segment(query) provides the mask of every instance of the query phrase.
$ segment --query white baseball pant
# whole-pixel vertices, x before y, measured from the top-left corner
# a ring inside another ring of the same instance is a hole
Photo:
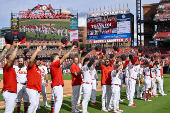
[[[77,103],[78,104],[80,104],[82,93],[83,95],[82,86],[81,84],[80,88],[79,97]]]
[[[117,110],[119,107],[120,93],[120,85],[112,85],[111,87],[112,93],[112,98],[113,96],[112,101],[112,102],[114,110],[114,112],[117,112]]]
[[[36,113],[36,111],[38,107],[40,94],[39,92],[33,89],[26,88],[26,91],[28,95],[30,103],[30,105],[28,109],[28,113]]]
[[[63,100],[63,89],[62,85],[59,85],[54,87],[53,88],[52,90],[54,94],[54,113],[59,113]]]
[[[137,96],[138,99],[140,96],[140,79],[138,84],[136,83]],[[135,93],[134,96],[135,98]]]
[[[93,85],[89,84],[83,83],[82,85],[83,95],[82,108],[82,113],[86,113],[87,111],[88,102],[89,102],[91,94],[92,86]]]
[[[95,78],[93,81],[92,79],[92,92],[91,99],[92,97],[91,103],[95,103],[96,102],[96,98],[97,88],[97,82]]]
[[[111,86],[109,85],[102,85],[102,110],[108,109],[111,105],[110,101],[111,99],[112,94],[111,91]],[[106,96],[107,98],[107,104],[105,108],[105,106]]]
[[[9,90],[7,90],[2,93],[2,94],[5,101],[5,112],[3,113],[13,113],[15,106],[15,101],[17,97],[17,94],[9,92],[7,91]]]
[[[128,101],[129,99],[129,91],[130,93],[129,89],[130,91],[129,86],[129,78],[126,77],[125,79],[126,89],[126,93]]]
[[[129,81],[129,90],[130,88],[129,97],[129,104],[133,104],[134,103],[133,100],[134,95],[135,91],[135,88],[136,80],[130,78]]]
[[[29,102],[29,98],[27,93],[26,90],[26,85],[25,85],[18,83],[17,84],[17,102],[21,102],[22,100],[22,96],[23,98],[24,103],[25,102]]]
[[[155,95],[156,93],[155,86],[156,88],[155,84],[156,86],[156,79],[155,78],[151,78],[151,85],[153,89],[151,92],[151,95]]]
[[[160,77],[159,83],[160,81],[159,85],[160,83],[159,87],[159,90],[160,94],[164,94],[163,85],[163,79]]]
[[[72,109],[75,109],[76,107],[76,105],[78,101],[80,93],[80,89],[81,85],[76,85],[78,86],[72,86],[72,100],[71,98]]]
[[[47,104],[47,102],[46,89],[45,82],[42,82],[42,89],[41,93],[43,97],[44,106],[48,105]],[[40,100],[39,102],[39,107],[40,105]]]

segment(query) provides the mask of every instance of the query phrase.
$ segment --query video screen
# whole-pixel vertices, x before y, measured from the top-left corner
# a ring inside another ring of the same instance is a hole
[[[65,37],[69,39],[67,40],[70,40],[70,36],[69,32],[70,28],[70,19],[20,19],[19,22],[19,31],[22,32],[26,32],[26,37],[33,38],[51,39],[54,40],[61,40],[61,38]]]

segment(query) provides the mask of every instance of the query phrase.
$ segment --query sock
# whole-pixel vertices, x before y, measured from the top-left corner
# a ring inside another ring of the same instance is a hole
[[[147,101],[149,98],[149,91],[148,89],[147,96]]]
[[[21,102],[17,102],[17,113],[20,113],[20,110]]]
[[[54,113],[54,101],[51,101],[51,113]]]
[[[27,113],[28,109],[28,102],[24,102],[24,113]]]

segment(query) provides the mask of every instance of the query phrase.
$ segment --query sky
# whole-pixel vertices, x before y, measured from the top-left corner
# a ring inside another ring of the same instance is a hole
[[[47,5],[51,4],[51,6],[55,9],[57,9],[61,7],[62,10],[70,10],[72,14],[76,14],[76,13],[78,9],[79,17],[78,22],[78,26],[86,26],[86,20],[87,14],[89,13],[89,9],[90,7],[92,13],[93,8],[93,6],[95,10],[97,8],[99,12],[100,6],[103,12],[104,8],[105,5],[105,10],[107,10],[109,5],[110,10],[111,8],[111,4],[114,11],[116,5],[117,10],[119,7],[119,3],[122,10],[123,8],[123,3],[125,6],[125,10],[127,6],[127,3],[129,8],[130,8],[130,12],[136,17],[136,4],[136,0],[4,0],[0,0],[0,29],[4,27],[10,27],[10,18],[11,10],[13,13],[17,13],[20,11],[27,11],[29,7],[29,9],[31,9],[39,4],[42,5]],[[148,4],[157,3],[161,0],[140,0],[142,1],[142,5],[144,4]],[[135,29],[136,27],[136,19],[135,17]],[[135,32],[136,34],[136,29]],[[143,12],[143,9],[142,10]]]

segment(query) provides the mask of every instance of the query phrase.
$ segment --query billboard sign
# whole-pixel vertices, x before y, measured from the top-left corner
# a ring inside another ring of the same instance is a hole
[[[70,30],[78,30],[78,19],[70,19]]]
[[[70,41],[74,41],[72,40],[76,39],[78,40],[78,30],[70,30]]]
[[[110,15],[95,17],[90,17],[87,19],[87,44],[89,42],[88,40],[94,40],[94,41],[92,42],[104,43],[108,41],[108,39],[113,39],[113,41],[119,40],[120,41],[126,41],[126,38],[128,41],[131,37],[131,24],[130,19],[131,21],[130,14],[120,14],[116,15]],[[95,41],[96,40],[99,40],[101,41],[96,41]],[[102,41],[100,40],[102,40],[106,40],[104,41]]]

